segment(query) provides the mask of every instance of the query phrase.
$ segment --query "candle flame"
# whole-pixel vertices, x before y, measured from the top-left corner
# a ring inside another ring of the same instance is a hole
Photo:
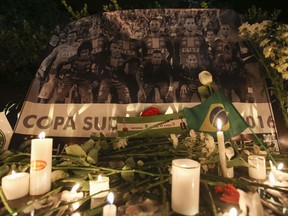
[[[276,183],[274,174],[271,172],[269,174],[269,180],[272,186],[276,184],[274,183]]]
[[[45,132],[41,132],[39,135],[40,140],[41,139],[44,139],[45,137]]]
[[[278,170],[282,170],[284,166],[284,164],[283,163],[279,163],[277,167]]]
[[[217,127],[218,131],[221,131],[222,127],[222,122],[220,118],[218,118],[217,121]]]
[[[71,190],[71,193],[76,193],[78,188],[80,187],[80,184],[78,183],[74,186],[73,187]]]
[[[16,177],[16,173],[13,169],[11,173],[12,177]]]
[[[98,175],[98,179],[97,177],[98,182],[102,182],[103,180],[101,175]]]
[[[114,194],[111,192],[110,191],[107,197],[107,199],[108,203],[112,205],[114,201]]]
[[[232,207],[229,212],[229,216],[237,216],[237,209],[234,207]]]

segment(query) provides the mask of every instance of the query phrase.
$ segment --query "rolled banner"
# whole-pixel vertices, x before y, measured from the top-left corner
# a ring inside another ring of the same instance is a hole
[[[8,149],[9,147],[10,141],[13,134],[13,131],[9,122],[6,116],[5,112],[0,112],[0,152],[1,152]]]

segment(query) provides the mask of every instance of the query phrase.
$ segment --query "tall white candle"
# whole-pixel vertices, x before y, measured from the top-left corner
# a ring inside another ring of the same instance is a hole
[[[1,183],[2,181],[2,188],[5,195],[8,200],[12,200],[17,199],[23,197],[27,195],[29,190],[29,173],[23,172],[16,173],[13,171],[12,170],[12,174],[3,177]]]
[[[222,175],[225,177],[227,177],[227,167],[225,151],[224,135],[222,129],[222,123],[220,119],[217,119],[217,130],[218,128],[217,134],[217,138],[219,154],[219,158],[221,169]]]
[[[90,180],[89,183],[89,194],[91,195],[96,194],[92,197],[95,198],[99,198],[106,197],[108,195],[109,191],[105,191],[110,189],[109,184],[109,177],[107,177],[99,175],[97,179],[98,180]],[[104,192],[101,192],[102,191]]]
[[[107,200],[109,204],[105,205],[103,208],[103,216],[116,216],[117,214],[117,209],[116,205],[113,204],[114,198],[114,194],[111,192],[110,191],[107,197]]]
[[[265,158],[264,156],[254,155],[249,155],[248,158],[248,162],[250,166],[248,168],[248,173],[250,177],[255,179],[262,180],[266,179],[266,163]]]
[[[51,138],[45,138],[45,132],[44,134],[43,132],[39,134],[39,139],[32,139],[31,143],[31,147],[30,170],[30,192],[29,190],[30,195],[40,195],[50,191],[51,187],[51,182],[52,160],[52,155],[53,139]]]
[[[172,197],[171,201],[172,209],[175,213],[186,215],[193,215],[198,214],[199,210],[199,197],[200,175],[200,164],[196,161],[189,159],[176,159],[172,161]]]

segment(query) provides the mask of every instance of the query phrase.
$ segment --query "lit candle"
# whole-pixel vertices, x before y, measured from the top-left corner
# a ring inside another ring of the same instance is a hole
[[[280,170],[282,169],[284,165],[279,164],[277,168],[276,169],[276,165],[275,167],[270,159],[269,163],[271,168],[271,172],[272,171],[274,175],[276,180],[281,182],[284,181],[288,181],[288,173],[286,173]]]
[[[172,210],[176,213],[187,215],[193,215],[198,214],[199,210],[199,196],[200,174],[200,164],[196,161],[189,159],[176,159],[172,161]]]
[[[78,189],[80,185],[78,184],[76,184],[71,190],[71,191],[64,190],[61,195],[61,201],[69,202],[78,200],[79,199],[83,198],[83,192],[77,192],[77,188]]]
[[[220,119],[217,119],[217,130],[218,128],[217,134],[217,138],[219,154],[219,158],[221,169],[222,175],[225,177],[227,177],[227,170],[226,157],[225,152],[224,135],[222,129],[222,123]]]
[[[100,175],[99,174],[97,180],[90,180],[89,183],[89,189],[90,187],[89,194],[91,195],[96,194],[92,197],[95,198],[100,198],[105,197],[107,196],[109,192],[108,190],[110,189],[109,184],[109,177],[103,177]],[[102,191],[104,192],[101,192]],[[100,192],[102,193],[99,193]]]
[[[30,170],[30,195],[40,195],[50,191],[51,187],[51,182],[52,160],[52,153],[53,139],[51,138],[45,138],[45,133],[43,132],[39,134],[39,139],[32,139],[31,143],[31,147]]]
[[[103,216],[116,216],[117,212],[117,208],[116,205],[113,204],[114,198],[114,194],[111,192],[110,191],[107,197],[107,200],[109,204],[105,205],[103,208]]]
[[[229,216],[237,216],[237,212],[238,213],[236,208],[234,207],[232,207],[229,212]]]
[[[250,166],[248,168],[248,172],[250,177],[256,179],[261,180],[266,179],[266,161],[264,156],[254,155],[249,155],[248,158],[248,162]]]
[[[2,188],[5,195],[8,200],[12,200],[17,199],[23,197],[27,195],[29,190],[29,173],[23,172],[16,173],[15,170],[14,172],[13,170],[11,175],[4,176],[2,179]]]

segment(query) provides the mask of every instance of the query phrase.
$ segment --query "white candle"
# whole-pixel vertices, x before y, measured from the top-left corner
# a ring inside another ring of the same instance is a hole
[[[231,159],[234,155],[235,154],[234,151],[233,147],[229,146],[231,147],[229,147],[225,149],[225,155],[227,156],[228,160],[232,160]],[[233,178],[234,176],[234,169],[232,166],[231,168],[227,168],[227,178]]]
[[[227,177],[227,167],[225,151],[224,136],[222,129],[222,123],[220,119],[217,119],[217,130],[218,128],[217,135],[218,148],[219,154],[219,158],[221,169],[222,175],[225,177]]]
[[[40,195],[50,191],[51,187],[51,182],[52,160],[52,151],[53,139],[51,138],[45,138],[45,132],[44,134],[43,132],[39,134],[39,139],[32,139],[31,143],[31,147],[30,170],[30,195]]]
[[[105,205],[103,208],[103,216],[116,216],[117,212],[117,208],[116,205],[113,204],[114,198],[114,194],[111,192],[110,191],[107,197],[107,200],[109,204]]]
[[[61,195],[61,201],[69,202],[78,200],[79,199],[83,198],[83,192],[77,192],[77,188],[78,189],[80,185],[78,184],[76,184],[71,190],[71,191],[64,190]]]
[[[193,215],[198,214],[199,210],[199,197],[200,175],[200,164],[196,161],[189,159],[176,159],[172,161],[172,201],[172,210],[177,213],[185,215]]]
[[[248,172],[250,177],[254,179],[261,180],[267,179],[266,178],[266,163],[265,158],[264,156],[254,155],[249,155],[248,158],[248,162],[250,166],[248,168]]]
[[[107,196],[109,192],[108,190],[110,189],[109,184],[109,177],[103,177],[100,175],[99,175],[97,180],[90,180],[89,183],[89,193],[90,195],[97,194],[92,197],[95,198],[100,198],[105,197]],[[104,192],[101,192],[102,191]],[[100,192],[102,193],[99,193]]]
[[[4,176],[2,179],[2,188],[5,195],[8,200],[12,200],[17,199],[23,197],[27,195],[29,190],[29,173],[23,172],[16,173],[15,170],[14,172],[13,170],[11,175]]]

